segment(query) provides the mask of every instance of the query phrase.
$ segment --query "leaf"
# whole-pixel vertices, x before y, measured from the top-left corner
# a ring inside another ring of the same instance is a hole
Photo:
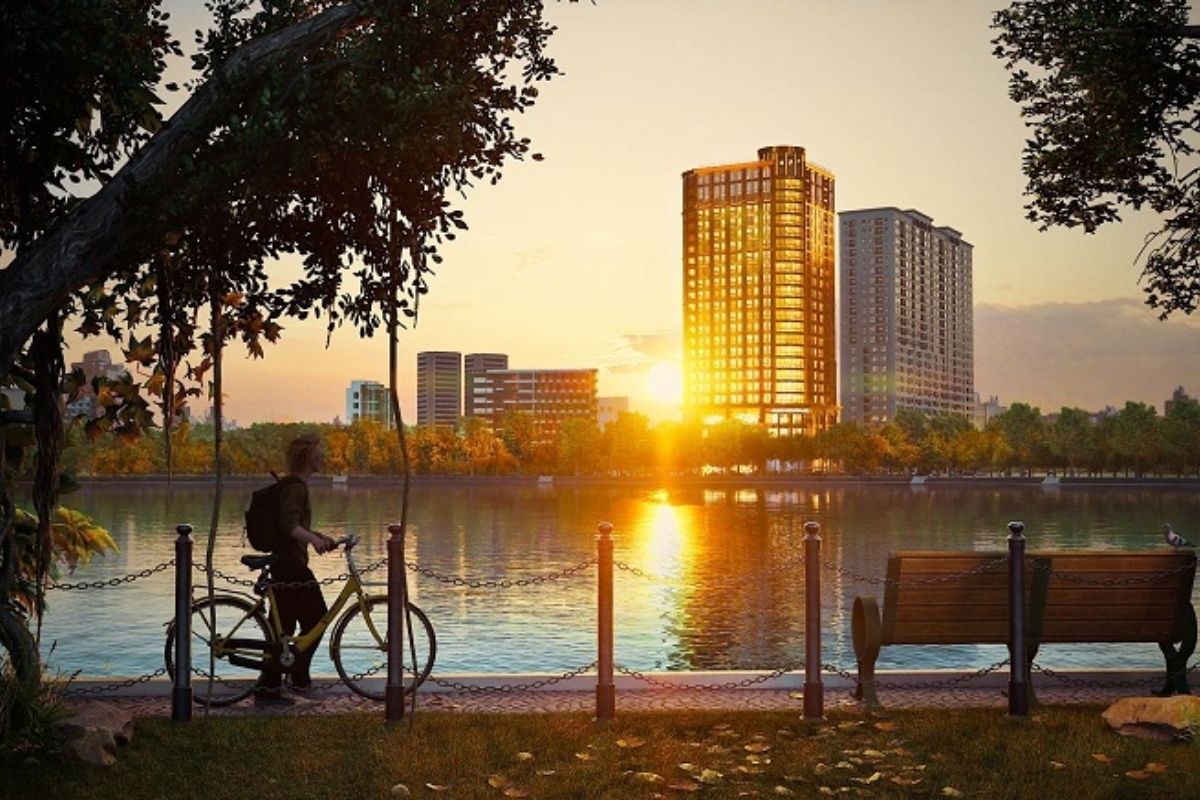
[[[671,781],[666,784],[666,788],[672,790],[686,792],[693,792],[698,791],[702,788],[701,784],[690,780],[677,779]]]
[[[494,788],[500,789],[509,785],[509,779],[500,774],[493,774],[488,779],[488,784]]]
[[[523,751],[517,753],[516,757],[518,761],[527,761],[533,759],[533,754],[528,752]]]
[[[556,769],[538,769],[536,772],[537,775],[542,776],[551,776],[556,774]]]
[[[941,795],[945,797],[958,798],[964,797],[964,794],[959,790],[950,786],[944,786],[941,791]]]
[[[882,721],[874,723],[874,728],[879,731],[888,732],[898,729],[896,723],[887,721]]]
[[[593,760],[593,756],[591,754],[584,752],[577,752],[575,755],[576,758],[582,761],[588,761]]]
[[[435,784],[431,783],[426,783],[425,787],[431,791],[439,793],[449,791],[451,787],[448,785]]]
[[[771,750],[771,745],[760,742],[756,742],[745,745],[743,749],[750,753],[763,753]]]
[[[772,791],[773,794],[779,796],[795,796],[796,792],[791,788],[781,785],[776,785]]]
[[[634,749],[642,747],[645,743],[645,740],[638,737],[619,738],[616,742],[617,746],[626,749]]]
[[[1166,764],[1158,762],[1148,762],[1143,768],[1146,772],[1153,773],[1162,773],[1167,771],[1168,767]]]
[[[1094,753],[1090,756],[1099,763],[1108,764],[1112,763],[1112,758],[1104,753]]]
[[[823,762],[818,762],[813,769],[814,773],[818,775],[822,775],[830,771],[831,767],[827,764]]]
[[[1049,766],[1054,769],[1065,769],[1065,764],[1059,761],[1051,760],[1049,762]]]
[[[649,784],[665,783],[665,778],[657,773],[642,771],[633,773],[633,779],[638,782]]]
[[[913,778],[905,776],[891,776],[888,780],[897,785],[908,787],[914,786],[921,783],[922,779],[918,778]]]
[[[1124,773],[1126,777],[1136,780],[1143,780],[1150,777],[1150,773],[1143,770],[1129,770]]]
[[[503,795],[507,797],[522,798],[530,796],[531,790],[524,788],[511,786],[504,789]]]
[[[720,782],[724,776],[721,772],[711,769],[705,767],[696,778],[702,783],[712,785]]]

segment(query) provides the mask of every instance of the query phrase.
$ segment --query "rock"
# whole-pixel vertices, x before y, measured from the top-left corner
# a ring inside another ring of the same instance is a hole
[[[1123,698],[1108,708],[1102,715],[1107,724],[1116,732],[1123,735],[1162,741],[1189,740],[1200,726],[1200,697],[1189,695],[1178,695],[1168,698],[1146,697]]]
[[[93,701],[74,704],[70,706],[74,714],[56,724],[66,737],[71,738],[79,731],[90,729],[102,729],[110,731],[118,742],[127,743],[132,740],[134,723],[130,713],[112,704],[100,701]]]
[[[114,734],[109,730],[102,728],[86,728],[73,734],[64,746],[64,751],[85,764],[105,767],[110,766],[116,762],[117,743]]]

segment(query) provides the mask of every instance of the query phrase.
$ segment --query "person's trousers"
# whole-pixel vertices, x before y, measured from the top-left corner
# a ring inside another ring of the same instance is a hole
[[[271,579],[275,601],[283,635],[292,635],[298,630],[305,633],[317,624],[327,611],[327,604],[311,570],[306,567],[289,567],[273,566]],[[287,670],[292,676],[292,685],[305,686],[311,683],[310,666],[313,657],[320,643],[319,639],[307,650],[297,653],[293,666]],[[283,669],[264,669],[260,675],[258,686],[265,689],[277,689],[281,686]],[[304,585],[294,586],[278,585],[298,582]]]

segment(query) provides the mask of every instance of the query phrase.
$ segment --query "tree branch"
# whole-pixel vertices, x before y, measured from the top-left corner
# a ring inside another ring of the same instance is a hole
[[[357,0],[330,9],[316,16],[243,45],[213,73],[159,131],[98,193],[81,203],[39,241],[24,249],[0,275],[0,378],[8,374],[20,349],[40,324],[76,290],[108,274],[114,267],[113,261],[139,230],[130,218],[134,199],[147,193],[165,196],[181,188],[171,184],[181,159],[206,137],[223,119],[231,98],[275,57],[303,49],[339,31],[368,19],[368,12]]]

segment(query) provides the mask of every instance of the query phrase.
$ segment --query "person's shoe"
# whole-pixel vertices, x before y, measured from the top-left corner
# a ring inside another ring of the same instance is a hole
[[[279,690],[258,690],[254,692],[254,703],[256,707],[289,707],[295,705],[295,700],[282,694]]]

